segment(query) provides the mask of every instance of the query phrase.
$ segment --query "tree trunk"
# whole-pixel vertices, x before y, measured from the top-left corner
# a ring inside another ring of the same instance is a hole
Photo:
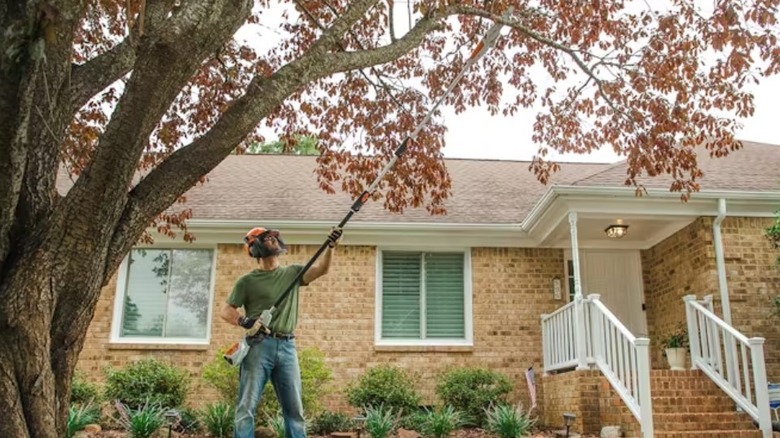
[[[60,438],[65,435],[72,375],[85,338],[89,322],[92,318],[104,276],[101,261],[106,253],[95,248],[90,252],[79,252],[72,239],[67,238],[68,231],[56,226],[43,228],[47,235],[62,237],[58,239],[33,239],[21,249],[18,257],[0,279],[0,295],[7,299],[0,301],[0,404],[4,409],[0,423],[0,437]],[[90,246],[108,241],[105,235],[91,241]],[[79,296],[78,310],[73,310],[72,303],[74,296]],[[79,267],[67,266],[66,262]]]

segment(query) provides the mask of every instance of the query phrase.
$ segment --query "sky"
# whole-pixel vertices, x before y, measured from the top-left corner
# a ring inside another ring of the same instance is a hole
[[[539,108],[520,109],[513,117],[491,116],[486,109],[472,108],[460,114],[455,114],[451,108],[442,107],[443,123],[446,127],[445,146],[442,151],[445,157],[457,158],[511,160],[530,161],[538,149],[532,142],[532,127]],[[776,112],[780,98],[780,75],[762,79],[760,84],[752,86],[756,110],[753,117],[740,121],[744,127],[737,133],[737,139],[780,145],[780,130],[777,126],[779,117]],[[281,34],[269,24],[282,22],[281,9],[264,12],[264,23],[239,30],[238,37],[247,41],[262,51],[268,49],[280,41]],[[610,148],[606,147],[587,155],[577,154],[561,155],[551,151],[548,158],[561,161],[610,163],[622,160]],[[395,10],[396,35],[400,36],[409,29],[403,26],[409,19],[405,0],[397,0]],[[712,0],[693,0],[702,14],[712,13]],[[645,0],[630,0],[627,5],[627,9],[651,7]],[[669,0],[652,0],[653,10],[664,10]],[[266,138],[273,138],[273,133],[269,132]]]
[[[448,129],[445,138],[446,146],[442,151],[445,157],[452,158],[493,159],[530,161],[536,152],[536,147],[531,143],[532,127],[536,113],[534,109],[526,109],[509,118],[498,116],[491,117],[485,110],[473,109],[457,115],[448,109],[443,111],[445,123]],[[744,128],[736,135],[740,140],[760,142],[780,145],[780,89],[780,75],[764,79],[762,83],[754,88],[756,112],[750,119],[741,119]],[[564,156],[554,155],[555,159],[562,161],[612,163],[621,159],[608,148],[604,148],[589,155],[568,154]]]

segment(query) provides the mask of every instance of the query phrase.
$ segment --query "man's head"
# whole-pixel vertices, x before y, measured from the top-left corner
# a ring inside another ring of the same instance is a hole
[[[278,230],[271,230],[261,227],[257,227],[250,230],[246,235],[244,239],[246,251],[252,258],[261,258],[279,255],[286,253],[287,248],[281,238]]]

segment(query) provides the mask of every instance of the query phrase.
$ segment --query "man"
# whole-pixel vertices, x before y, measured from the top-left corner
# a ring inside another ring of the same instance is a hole
[[[239,390],[235,415],[234,438],[254,438],[255,423],[254,414],[260,401],[264,387],[270,377],[280,404],[285,423],[285,434],[287,438],[305,438],[305,429],[303,413],[301,377],[293,333],[297,323],[299,286],[308,284],[327,273],[331,263],[332,254],[342,234],[342,229],[334,228],[328,237],[328,246],[321,256],[304,274],[300,281],[275,311],[267,332],[261,327],[260,316],[262,311],[269,309],[303,269],[303,265],[280,266],[279,258],[287,249],[278,231],[258,227],[249,231],[244,239],[247,253],[257,260],[257,268],[236,281],[233,290],[221,312],[221,317],[228,323],[247,329],[247,340],[250,348],[240,366]],[[244,307],[244,315],[238,312],[239,307]]]

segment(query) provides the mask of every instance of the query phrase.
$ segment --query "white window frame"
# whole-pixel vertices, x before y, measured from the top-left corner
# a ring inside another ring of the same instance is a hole
[[[434,249],[415,247],[377,246],[376,261],[375,317],[375,346],[473,346],[473,308],[471,248],[457,247],[438,247]],[[389,339],[382,339],[382,300],[383,281],[382,277],[383,267],[383,255],[384,251],[404,251],[425,253],[438,252],[461,252],[464,256],[464,338],[448,338],[418,339],[414,338],[404,339],[393,338]]]
[[[139,249],[156,250],[212,250],[213,257],[212,262],[209,289],[209,308],[207,314],[207,320],[206,335],[204,339],[183,338],[169,337],[165,338],[155,337],[121,337],[121,329],[126,291],[129,257],[131,253],[127,254],[121,263],[117,273],[116,290],[114,296],[114,303],[109,342],[113,344],[144,344],[167,345],[210,345],[213,312],[214,308],[216,269],[218,254],[216,245],[169,245],[165,246],[133,247],[131,251]]]

